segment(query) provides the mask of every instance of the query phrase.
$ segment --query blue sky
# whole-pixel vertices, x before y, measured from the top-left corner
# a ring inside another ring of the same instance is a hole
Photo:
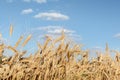
[[[35,40],[36,38],[40,40],[39,37],[44,34],[50,34],[54,35],[60,33],[62,29],[70,36],[75,38],[79,43],[83,43],[84,44],[86,48],[104,48],[107,41],[109,45],[112,49],[119,49],[120,51],[120,0],[0,0],[0,31],[3,35],[4,38],[8,39],[8,41],[14,42],[18,39],[21,34],[25,34],[27,35],[31,32]],[[15,29],[12,39],[8,34],[10,24],[13,24]]]

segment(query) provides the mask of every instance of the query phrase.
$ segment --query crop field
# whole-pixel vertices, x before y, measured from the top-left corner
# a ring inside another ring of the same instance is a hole
[[[38,48],[39,49],[32,54],[26,57],[23,56],[27,53],[27,50],[23,51],[18,50],[18,46],[23,46],[21,47],[27,46],[27,44],[30,40],[32,38],[32,34],[28,35],[28,37],[24,38],[24,36],[20,36],[19,40],[17,42],[16,41],[14,46],[8,45],[4,44],[6,43],[1,43],[0,46],[0,80],[119,80],[120,78],[120,61],[119,57],[120,57],[119,51],[109,49],[108,45],[106,43],[106,47],[104,53],[102,53],[98,51],[96,51],[97,57],[93,58],[94,59],[89,59],[90,56],[88,55],[90,54],[89,50],[83,50],[79,44],[74,44],[68,41],[65,41],[65,35],[63,31],[60,36],[58,38],[54,39],[51,38],[53,37],[47,36],[46,35],[46,39],[43,45],[42,45],[38,42],[37,41]],[[4,56],[5,51],[4,50],[6,49],[14,53],[12,56],[8,57]],[[11,25],[9,33],[11,37],[13,33],[13,28]],[[110,56],[110,53],[114,53],[115,55],[115,57],[114,58]],[[80,56],[80,59],[76,60],[77,56]],[[2,38],[2,33],[1,36]],[[25,39],[24,41],[22,40]]]

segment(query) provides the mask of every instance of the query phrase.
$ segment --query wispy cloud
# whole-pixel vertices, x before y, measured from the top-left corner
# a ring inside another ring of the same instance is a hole
[[[74,33],[74,31],[66,29],[61,28],[59,29],[54,29],[54,32],[53,30],[49,30],[48,33],[57,34],[63,33],[62,32],[63,30],[63,32],[68,34],[69,33]]]
[[[31,2],[31,0],[22,0],[25,2]]]
[[[95,54],[93,55],[97,55],[95,56],[99,55],[95,53],[98,52],[100,53],[104,51],[104,48],[100,46],[95,46],[93,47],[92,47],[90,51],[92,55],[94,52]]]
[[[73,40],[82,40],[82,37],[80,35],[76,34],[76,31],[69,29],[66,28],[62,26],[44,26],[42,27],[38,27],[34,29],[37,33],[39,31],[40,32],[41,32],[39,35],[39,37],[40,38],[44,38],[44,37],[45,33],[47,35],[52,36],[53,38],[57,38],[56,37],[61,35],[62,31],[63,32],[65,33],[67,38],[69,38]],[[41,33],[44,34],[44,35],[41,35],[40,36]],[[39,30],[37,31],[35,30]]]
[[[98,50],[102,50],[103,48],[99,46],[96,46],[91,49]]]
[[[9,3],[12,3],[14,1],[12,0],[5,0]]]
[[[21,14],[29,14],[33,12],[34,11],[30,8],[28,9],[22,10]]]
[[[46,0],[22,0],[25,2],[35,2],[41,4],[42,3],[46,3],[48,1]]]
[[[118,33],[113,36],[115,38],[119,38],[120,40],[120,33]]]
[[[48,1],[46,0],[32,0],[38,3],[46,3]]]
[[[62,32],[62,31],[66,34],[71,34],[75,33],[75,31],[67,29],[61,26],[47,26],[45,27],[38,27],[37,30],[40,30],[45,31],[50,34],[61,34]]]
[[[56,21],[61,20],[68,20],[70,18],[68,16],[57,12],[46,12],[42,13],[39,13],[33,17],[35,18],[47,20],[52,20]]]

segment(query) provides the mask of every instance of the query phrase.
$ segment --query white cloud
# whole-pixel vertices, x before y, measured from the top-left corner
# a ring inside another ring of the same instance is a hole
[[[48,1],[46,0],[34,0],[35,2],[40,3],[46,3]]]
[[[49,0],[52,1],[56,1],[56,2],[60,0]]]
[[[26,9],[21,12],[21,14],[29,14],[33,12],[34,11],[30,8],[28,9]]]
[[[67,34],[70,33],[74,33],[74,31],[66,29],[61,28],[59,29],[49,30],[48,33],[54,34],[58,34],[62,33],[62,31]]]
[[[63,27],[61,26],[50,26],[52,25],[48,26],[37,27],[36,30],[42,30],[47,31],[52,29],[56,29],[57,27],[57,29]]]
[[[12,0],[5,0],[9,3],[12,3],[14,1]]]
[[[31,0],[22,0],[25,2],[31,2]]]
[[[120,40],[120,33],[114,35],[115,38],[119,38]]]
[[[61,34],[63,30],[66,36],[66,38],[68,38],[74,40],[80,40],[78,41],[82,40],[82,37],[80,35],[76,34],[76,32],[74,30],[68,29],[62,26],[45,26],[41,27],[38,27],[33,29],[34,32],[40,32],[40,33],[36,35],[39,35],[39,38],[44,38],[44,36],[45,34],[51,36],[53,38],[55,38],[61,35]],[[44,34],[42,36],[39,34]]]
[[[75,33],[75,31],[64,28],[61,26],[47,26],[45,27],[38,27],[37,30],[41,30],[47,32],[49,34],[61,34],[62,32],[62,31],[66,34],[71,34]]]
[[[68,20],[70,18],[66,15],[64,15],[60,13],[56,12],[46,12],[42,13],[39,13],[33,17],[36,18],[47,20],[56,20],[54,21],[61,20]]]
[[[103,48],[99,46],[96,46],[91,49],[98,50],[102,50]]]
[[[46,3],[48,1],[46,0],[22,0],[25,2],[31,2],[31,1],[41,4],[42,3]]]

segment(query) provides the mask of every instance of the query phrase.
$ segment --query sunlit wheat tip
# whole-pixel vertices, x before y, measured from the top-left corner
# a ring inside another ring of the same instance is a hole
[[[13,33],[13,25],[11,23],[10,28],[10,32],[9,33],[11,37]]]
[[[25,40],[22,45],[23,47],[28,43],[32,36],[31,33]]]

